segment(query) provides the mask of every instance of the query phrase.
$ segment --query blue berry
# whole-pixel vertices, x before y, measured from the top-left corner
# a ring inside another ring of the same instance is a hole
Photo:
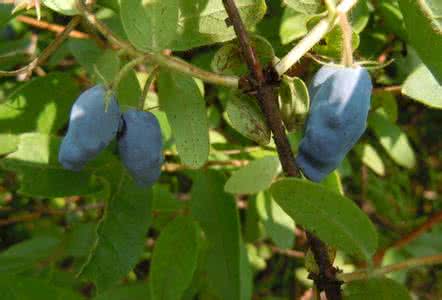
[[[106,91],[103,86],[98,85],[82,93],[74,104],[71,110],[68,130],[66,135],[61,144],[59,155],[59,160],[64,168],[74,171],[80,171],[85,165],[89,161],[93,159],[116,137],[121,119],[120,110],[115,97],[111,97],[107,112],[105,109],[105,95]]]
[[[162,147],[162,139],[160,126],[155,116],[149,112],[143,112],[130,109],[123,116],[124,124],[122,133],[119,137],[118,144],[120,157],[137,184],[145,187],[153,185],[158,179],[161,173],[161,166],[163,162]]]
[[[306,177],[313,181],[319,182],[330,173],[338,167],[347,154],[363,134],[366,128],[368,113],[370,107],[372,88],[372,84],[369,73],[361,67],[349,68],[334,66],[324,66],[315,76],[309,88],[309,92],[311,96],[311,106],[305,129],[304,136],[300,144],[296,161]]]

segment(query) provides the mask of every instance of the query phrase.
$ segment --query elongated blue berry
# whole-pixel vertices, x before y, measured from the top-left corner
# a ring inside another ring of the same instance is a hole
[[[296,161],[306,177],[313,181],[319,182],[340,165],[346,155],[362,135],[366,128],[372,90],[372,84],[369,73],[361,67],[350,68],[335,66],[324,66],[315,76],[309,88],[309,92],[312,98],[310,112],[307,120],[303,139],[301,141]]]
[[[123,114],[123,118],[124,122],[123,131],[118,141],[119,151],[120,158],[138,185],[143,186],[150,186],[157,181],[161,173],[161,166],[163,162],[162,147],[162,138],[159,124],[155,116],[149,112],[138,111],[131,109]]]
[[[98,85],[82,93],[74,104],[71,110],[68,131],[62,142],[59,153],[59,162],[67,169],[77,171],[81,170],[87,162],[93,159],[116,137],[121,119],[120,111],[116,99],[111,97],[107,111],[105,109],[105,87]]]

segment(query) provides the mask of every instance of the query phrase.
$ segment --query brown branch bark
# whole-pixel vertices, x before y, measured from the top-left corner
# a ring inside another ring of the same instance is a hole
[[[438,212],[432,216],[430,216],[428,220],[424,223],[395,242],[391,245],[385,248],[379,250],[375,255],[373,259],[375,265],[380,265],[387,250],[392,249],[400,249],[404,247],[425,233],[429,230],[434,226],[442,222],[442,212]]]
[[[281,164],[284,171],[288,176],[292,177],[299,176],[299,171],[295,163],[293,153],[285,131],[279,110],[277,92],[274,85],[276,71],[272,69],[268,71],[264,71],[258,59],[255,51],[251,45],[249,37],[236,6],[234,0],[222,0],[229,18],[226,23],[233,26],[241,46],[243,56],[246,62],[251,75],[247,80],[257,92],[256,96],[267,123],[272,132]],[[324,290],[329,300],[337,300],[342,299],[341,288],[341,282],[336,278],[337,270],[333,266],[328,255],[327,247],[324,243],[312,234],[308,233],[309,243],[320,271],[320,274],[310,274],[319,290]]]
[[[39,29],[50,31],[57,33],[61,33],[65,30],[65,26],[60,25],[56,24],[52,24],[47,22],[35,19],[27,16],[22,15],[15,18],[20,22],[26,24]],[[91,37],[89,34],[82,32],[74,30],[69,33],[69,37],[73,38],[82,39],[90,39]]]

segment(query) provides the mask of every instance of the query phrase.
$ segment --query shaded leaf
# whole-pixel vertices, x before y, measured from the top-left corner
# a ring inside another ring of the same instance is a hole
[[[150,293],[150,285],[147,283],[137,283],[135,284],[130,284],[116,287],[109,290],[101,294],[94,298],[94,300],[139,300],[137,299],[144,300],[151,300]]]
[[[195,222],[190,217],[178,217],[168,225],[161,233],[155,245],[153,253],[150,274],[152,299],[157,300],[177,300],[181,299],[185,290],[189,287],[196,269],[198,259],[200,231]],[[177,256],[177,250],[179,250],[179,254]]]
[[[28,132],[55,133],[67,123],[69,113],[72,103],[79,94],[79,90],[73,78],[69,75],[58,73],[52,73],[47,76],[34,79],[20,87],[8,97],[8,99],[0,104],[0,132],[5,133],[24,133]]]
[[[416,161],[415,154],[409,142],[408,138],[404,132],[396,125],[390,122],[387,117],[378,112],[375,112],[369,116],[369,125],[374,131],[384,149],[385,149],[391,158],[399,165],[403,167],[411,169],[415,166]]]
[[[200,224],[207,238],[208,246],[206,257],[205,267],[210,289],[221,299],[240,300],[240,239],[239,218],[234,198],[230,195],[225,193],[223,189],[225,180],[221,174],[215,171],[207,171],[193,174],[194,182],[192,189],[191,211]]]
[[[55,236],[38,236],[14,245],[7,249],[7,250],[0,253],[0,273],[9,275],[9,276],[34,268],[38,263],[54,254],[60,243],[60,239]]]
[[[406,287],[391,279],[387,278],[372,278],[367,280],[357,281],[348,284],[344,287],[345,300],[364,300],[368,299],[385,300],[399,299],[404,300],[410,300],[412,299]]]
[[[73,172],[64,169],[58,161],[58,151],[61,140],[59,138],[37,133],[29,133],[20,135],[17,150],[4,158],[1,162],[7,169],[17,172],[21,180],[20,193],[27,195],[43,197],[57,197],[77,195],[90,195],[100,193],[103,189],[103,184],[94,176],[93,172],[96,168],[95,164],[100,165],[103,161],[99,162],[107,155],[105,153],[98,158],[94,162],[81,172]]]
[[[234,40],[234,41],[224,44],[215,54],[212,61],[211,66],[214,72],[240,76],[244,74],[248,71],[246,64],[245,66],[240,46],[238,40]],[[275,55],[272,45],[262,37],[255,35],[250,38],[251,46],[256,50],[256,54],[262,64],[263,65],[267,65],[273,62]]]
[[[266,145],[270,142],[271,134],[264,117],[255,99],[250,96],[234,91],[231,95],[227,104],[226,111],[229,123],[236,130],[244,136],[256,142],[261,145]]]
[[[288,131],[293,131],[297,129],[302,128],[303,123],[308,113],[310,106],[310,98],[308,92],[307,86],[300,78],[294,77],[283,76],[279,92],[280,108],[282,117],[285,125]]]
[[[73,291],[63,288],[57,287],[49,283],[45,280],[34,278],[7,276],[0,276],[0,298],[3,300],[37,300],[41,299],[50,300],[79,300],[83,299],[81,296]]]
[[[111,174],[108,170],[105,174],[113,189],[111,196],[107,203],[106,210],[103,218],[98,225],[96,238],[94,246],[90,250],[89,258],[81,270],[81,275],[95,283],[99,291],[105,290],[120,279],[128,274],[138,261],[143,251],[145,242],[145,235],[151,222],[151,202],[152,196],[150,188],[142,188],[138,187],[125,171],[115,165]]]
[[[277,247],[284,249],[288,249],[292,247],[295,239],[295,223],[292,218],[288,215],[284,211],[271,196],[270,192],[266,191],[258,194],[256,198],[256,203],[258,214],[268,236],[270,237]]]

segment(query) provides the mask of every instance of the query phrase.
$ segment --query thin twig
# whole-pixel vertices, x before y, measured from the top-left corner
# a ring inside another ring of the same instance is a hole
[[[390,265],[375,269],[369,269],[359,270],[351,273],[343,274],[339,274],[338,278],[344,282],[348,282],[367,279],[371,277],[380,276],[390,273],[404,270],[417,267],[425,266],[429,265],[442,264],[442,253],[437,255],[429,256],[417,258],[410,259],[399,263]]]
[[[332,29],[335,25],[338,19],[340,14],[346,14],[357,2],[357,0],[343,0],[336,8],[337,18],[332,18],[329,16],[320,21],[289,53],[284,57],[280,61],[275,67],[276,71],[280,77],[284,74],[296,63]]]
[[[373,259],[375,265],[379,265],[382,261],[386,251],[390,249],[394,249],[398,250],[404,247],[428,231],[434,226],[442,222],[442,211],[429,217],[427,221],[391,245],[385,248],[379,250],[376,254]]]
[[[241,47],[243,56],[246,62],[251,75],[249,82],[257,91],[256,97],[258,101],[267,123],[272,132],[281,164],[286,174],[291,177],[299,176],[299,172],[294,160],[294,156],[289,143],[282,121],[278,105],[277,94],[273,82],[274,78],[265,75],[272,74],[273,69],[265,73],[252,46],[248,35],[234,0],[223,0],[224,7],[229,17],[228,24],[233,25],[236,34],[239,40]],[[325,290],[327,296],[329,300],[337,300],[342,299],[340,287],[341,283],[336,277],[337,270],[333,266],[329,258],[326,245],[312,234],[308,234],[310,245],[316,261],[320,270],[320,274],[313,280],[320,290]]]
[[[16,20],[20,22],[40,29],[50,31],[57,33],[62,33],[65,29],[66,27],[61,25],[49,23],[44,21],[38,20],[28,16],[20,15],[22,16],[17,16]],[[82,39],[90,39],[91,37],[89,34],[82,32],[74,30],[73,31],[69,33],[69,37],[73,38]]]
[[[105,204],[103,203],[95,203],[77,207],[73,209],[56,209],[58,210],[50,209],[40,210],[33,212],[25,214],[10,217],[6,219],[0,221],[0,227],[7,226],[19,223],[23,223],[30,222],[37,220],[44,216],[62,216],[69,212],[74,211],[78,212],[81,211],[86,211],[99,209],[104,208]]]
[[[0,71],[0,77],[14,77],[23,74],[31,75],[35,68],[45,63],[47,60],[61,45],[69,36],[69,34],[81,21],[81,16],[75,16],[69,23],[65,28],[63,32],[57,36],[55,40],[46,48],[43,51],[40,56],[32,61],[26,66],[17,70],[13,71]]]

